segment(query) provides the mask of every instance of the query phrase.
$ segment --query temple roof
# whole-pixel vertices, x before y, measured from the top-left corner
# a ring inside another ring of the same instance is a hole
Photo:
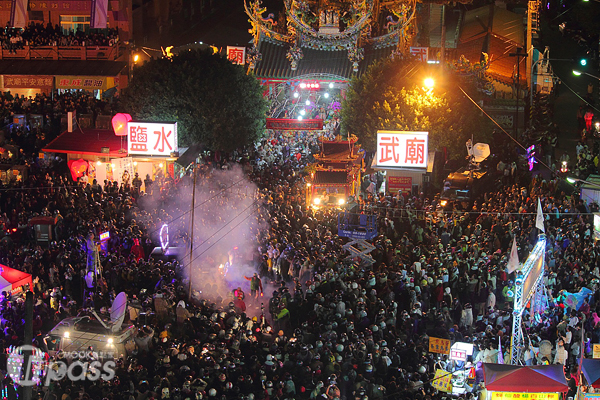
[[[297,69],[292,71],[290,61],[286,58],[286,54],[290,48],[289,44],[260,41],[258,48],[262,56],[262,61],[257,63],[254,73],[257,77],[270,78],[288,79],[317,73],[337,75],[349,79],[357,74],[360,75],[366,71],[367,67],[376,61],[390,56],[394,48],[388,47],[379,49],[365,48],[364,58],[359,65],[359,69],[357,73],[353,72],[353,66],[348,57],[348,51],[344,50],[319,50],[302,48],[303,57],[298,63]]]

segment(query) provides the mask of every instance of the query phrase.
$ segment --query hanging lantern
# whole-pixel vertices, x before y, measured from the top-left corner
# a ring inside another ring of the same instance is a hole
[[[123,113],[117,113],[112,119],[112,125],[116,136],[127,136],[127,123],[132,120],[131,115]]]

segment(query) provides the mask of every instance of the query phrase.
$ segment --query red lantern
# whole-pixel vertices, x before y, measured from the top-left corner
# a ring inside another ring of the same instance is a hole
[[[112,119],[112,125],[116,136],[127,136],[127,123],[132,120],[131,115],[123,113],[117,113]]]

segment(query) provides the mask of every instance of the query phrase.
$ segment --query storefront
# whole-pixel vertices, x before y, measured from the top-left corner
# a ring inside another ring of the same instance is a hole
[[[371,169],[383,172],[385,177],[385,192],[392,194],[400,192],[409,194],[422,191],[425,184],[429,182],[433,169],[436,153],[428,151],[428,132],[390,131],[377,131],[377,147],[376,154],[371,163]]]
[[[41,150],[45,153],[61,153],[66,155],[73,181],[86,175],[90,182],[95,178],[101,185],[106,180],[120,183],[127,178],[131,182],[137,173],[143,182],[147,174],[153,180],[159,176],[170,176],[175,179],[175,162],[178,156],[177,131],[177,123],[140,122],[130,121],[123,124],[123,129],[119,129],[120,136],[112,129],[76,129],[72,132],[66,131]],[[142,190],[146,190],[143,184]]]
[[[175,178],[178,167],[175,163],[179,154],[177,128],[177,122],[153,122],[129,121],[127,124],[127,147],[128,157],[122,162],[130,162],[130,168],[134,175],[136,172],[143,181],[147,175],[154,179],[159,176],[168,176]],[[145,190],[144,185],[141,190]]]
[[[485,390],[482,392],[484,397],[479,397],[485,400],[513,400],[517,399],[530,400],[562,400],[568,388],[562,365],[551,365],[519,366],[500,364],[490,364],[486,363],[484,366],[484,374]]]
[[[13,95],[34,96],[38,93],[43,93],[50,95],[55,88],[60,92],[67,91],[78,91],[83,90],[92,94],[98,99],[109,90],[116,90],[121,88],[121,74],[127,72],[126,62],[102,60],[30,60],[12,59],[10,60],[0,60],[1,91],[10,91]],[[90,71],[94,71],[94,75],[90,75]]]

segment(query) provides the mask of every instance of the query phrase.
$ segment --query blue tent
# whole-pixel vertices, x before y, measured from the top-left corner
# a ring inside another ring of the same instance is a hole
[[[600,388],[600,359],[583,359],[581,369],[584,376],[588,384],[596,388]]]

